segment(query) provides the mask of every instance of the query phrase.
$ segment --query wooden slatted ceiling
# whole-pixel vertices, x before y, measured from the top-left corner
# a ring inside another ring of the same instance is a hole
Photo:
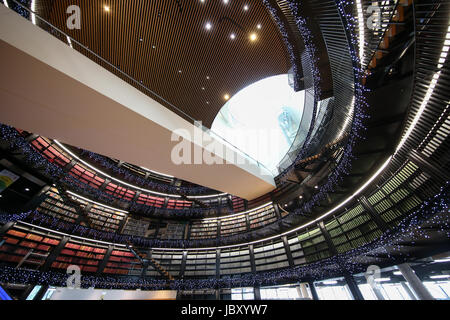
[[[53,24],[96,53],[134,78],[195,119],[202,120],[204,125],[210,127],[216,115],[225,102],[224,97],[225,93],[231,96],[248,85],[266,77],[287,72],[290,66],[288,56],[277,27],[261,2],[257,0],[238,1],[232,0],[226,5],[220,0],[178,0],[182,8],[181,13],[176,0],[35,0],[38,13]],[[67,7],[74,4],[81,8],[81,30],[68,30],[66,20],[69,16],[66,12]],[[249,36],[254,31],[258,36],[257,41],[251,42]],[[209,32],[205,29],[206,21],[213,25]],[[231,32],[236,34],[236,40],[229,39]],[[104,10],[105,4],[111,8],[109,13]],[[248,12],[243,9],[244,3],[249,6]],[[262,28],[258,29],[257,24],[261,24]]]

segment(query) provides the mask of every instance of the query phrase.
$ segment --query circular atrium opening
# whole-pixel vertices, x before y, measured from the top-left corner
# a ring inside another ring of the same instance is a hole
[[[294,141],[299,128],[304,108],[305,94],[303,90],[297,92],[289,85],[288,74],[283,74],[265,78],[246,87],[230,98],[223,106],[213,122],[211,130],[263,165],[273,173],[277,174],[277,166],[288,151]]]

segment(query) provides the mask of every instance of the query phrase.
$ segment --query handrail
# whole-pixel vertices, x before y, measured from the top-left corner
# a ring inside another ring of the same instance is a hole
[[[67,39],[72,49],[74,44],[76,44],[91,54],[110,67],[135,84],[146,92],[160,100],[193,122],[194,126],[198,127],[205,133],[212,134],[234,150],[243,155],[249,160],[251,160],[260,168],[265,170],[271,176],[273,176],[273,172],[257,160],[231,143],[220,135],[200,124],[200,121],[196,120],[162,97],[147,87],[142,83],[132,77],[97,54],[49,22],[44,19],[36,13],[19,2],[15,0],[9,0],[26,11],[36,19],[41,21],[52,29],[57,31]],[[5,6],[13,11],[15,10],[9,6]],[[81,53],[78,49],[77,51]]]

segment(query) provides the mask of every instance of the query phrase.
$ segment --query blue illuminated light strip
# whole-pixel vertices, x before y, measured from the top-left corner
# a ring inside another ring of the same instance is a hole
[[[8,301],[12,300],[12,299],[0,285],[0,300]]]

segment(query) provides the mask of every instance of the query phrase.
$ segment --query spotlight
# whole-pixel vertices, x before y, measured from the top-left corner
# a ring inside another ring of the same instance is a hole
[[[249,7],[248,5],[244,5],[243,9],[245,10],[243,11],[248,11]]]
[[[106,12],[110,12],[110,7],[106,5],[104,7],[104,11]]]
[[[250,33],[250,40],[253,42],[257,40],[257,36],[256,33],[252,33],[251,35]]]
[[[229,94],[225,94],[224,97],[225,100],[229,100],[230,98]]]
[[[29,188],[25,188],[25,191],[28,192],[31,190]]]
[[[205,25],[206,30],[211,30],[212,28],[212,24],[209,22],[208,21]]]
[[[257,26],[257,29],[261,29],[262,27],[261,23],[260,25],[259,23]]]
[[[237,36],[233,33],[231,33],[230,37],[233,41],[236,37]]]

